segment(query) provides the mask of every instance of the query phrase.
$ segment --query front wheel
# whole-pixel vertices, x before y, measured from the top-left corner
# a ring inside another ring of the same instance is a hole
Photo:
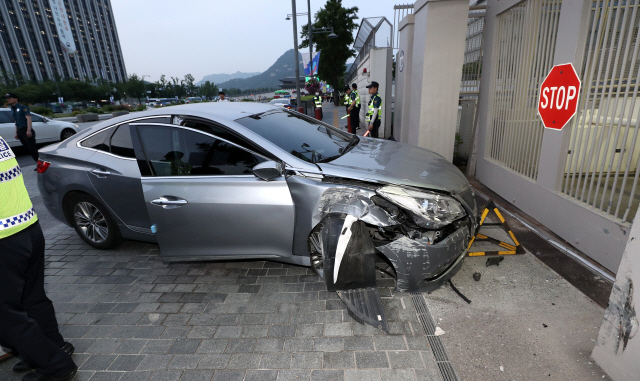
[[[105,207],[93,197],[86,194],[75,196],[70,202],[69,207],[71,214],[72,225],[78,234],[86,243],[95,248],[100,249],[109,249],[117,245],[121,240],[119,231],[117,225]]]
[[[60,136],[60,140],[63,141],[69,138],[77,133],[72,129],[68,128],[67,128],[62,131]]]

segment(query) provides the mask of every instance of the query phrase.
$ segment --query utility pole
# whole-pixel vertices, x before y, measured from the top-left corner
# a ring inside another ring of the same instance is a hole
[[[301,107],[300,87],[299,80],[299,54],[297,34],[296,8],[296,0],[292,0],[292,13],[293,23],[294,45],[295,75],[296,76],[295,80],[296,88],[296,102],[297,100],[296,106],[297,108]]]
[[[309,65],[310,71],[310,75],[311,77],[315,76],[312,73],[313,51],[312,46],[313,48],[312,37],[312,30],[313,28],[311,22],[310,0],[307,0],[308,6],[308,36],[309,46],[310,60]]]

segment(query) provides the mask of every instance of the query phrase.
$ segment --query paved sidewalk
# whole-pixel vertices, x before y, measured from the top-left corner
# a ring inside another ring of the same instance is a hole
[[[63,336],[76,346],[75,361],[80,368],[78,380],[365,380],[441,380],[436,365],[409,294],[392,295],[394,281],[379,274],[379,284],[390,328],[390,334],[356,322],[349,316],[344,305],[309,268],[264,261],[240,261],[166,264],[161,261],[157,245],[127,241],[114,250],[102,251],[92,249],[79,238],[73,229],[63,225],[44,226],[47,245],[46,260],[46,290],[54,303]],[[20,380],[22,376],[10,371],[17,359],[0,363],[0,380]],[[33,197],[38,197],[35,171],[25,171],[25,182]],[[41,215],[47,210],[36,210]]]

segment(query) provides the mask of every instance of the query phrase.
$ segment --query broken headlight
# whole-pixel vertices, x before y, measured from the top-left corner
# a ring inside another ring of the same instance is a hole
[[[449,196],[428,192],[402,188],[394,186],[385,186],[376,191],[380,196],[410,212],[416,224],[422,227],[430,229],[439,229],[462,217],[466,214],[461,204],[456,200]]]

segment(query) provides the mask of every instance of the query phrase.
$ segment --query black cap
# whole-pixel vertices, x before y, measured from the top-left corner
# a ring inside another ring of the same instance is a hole
[[[16,98],[16,99],[18,98],[17,94],[13,93],[7,93],[2,97],[7,98]]]
[[[218,95],[219,93],[219,95],[223,94],[221,95],[226,95],[223,91],[219,91]]]
[[[349,90],[349,86],[347,85],[345,85],[344,90],[345,91]]]
[[[366,86],[366,88],[373,88],[371,87],[379,88],[379,86],[378,82],[374,81],[372,81],[370,85]]]
[[[353,83],[352,86],[353,89],[357,89],[357,83]]]

